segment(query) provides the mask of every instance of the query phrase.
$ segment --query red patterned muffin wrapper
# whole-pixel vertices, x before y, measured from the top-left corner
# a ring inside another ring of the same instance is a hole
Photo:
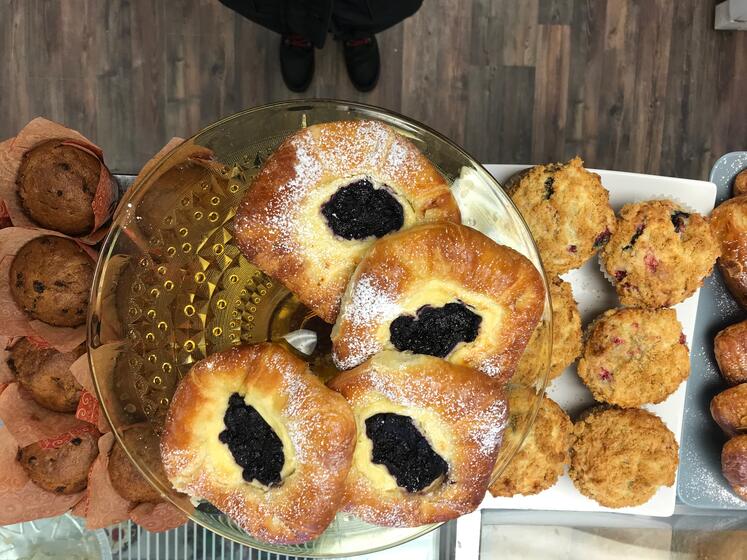
[[[98,431],[96,427],[86,422],[84,422],[70,430],[53,437],[42,440],[38,442],[42,449],[55,449],[77,437],[87,434],[97,435]]]
[[[70,370],[73,376],[76,380],[83,388],[84,392],[79,403],[78,409],[76,412],[76,417],[96,425],[98,429],[102,434],[111,431],[111,429],[105,415],[101,412],[101,406],[97,398],[94,385],[87,354],[83,354],[71,365]]]
[[[164,502],[154,504],[152,503],[141,503],[135,506],[130,512],[130,519],[150,532],[158,532],[167,531],[181,526],[188,521],[188,517],[179,509],[170,503]]]
[[[94,425],[94,426],[98,424],[99,414],[99,403],[95,396],[84,389],[82,392],[75,415],[79,419]]]

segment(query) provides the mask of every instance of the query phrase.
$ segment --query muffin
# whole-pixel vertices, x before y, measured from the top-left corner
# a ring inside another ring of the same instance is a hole
[[[498,478],[493,481],[489,488],[492,495],[509,497],[517,494],[530,495],[538,493],[554,485],[562,474],[565,466],[569,460],[569,450],[573,425],[569,418],[559,405],[545,395],[535,420],[521,447]],[[495,465],[503,465],[504,455],[515,447],[509,443],[522,435],[525,422],[536,397],[533,390],[522,387],[516,387],[509,396],[510,424],[504,435],[505,440]]]
[[[580,314],[569,283],[555,277],[549,282],[549,288],[552,304],[552,352],[548,376],[549,381],[555,379],[580,355],[582,346],[582,331]],[[518,365],[512,381],[519,384],[531,385],[535,382],[543,360],[542,347],[542,330],[547,328],[545,324],[540,324],[534,332]]]
[[[689,354],[682,328],[673,309],[652,310],[633,308],[608,310],[591,324],[578,367],[579,376],[590,390],[597,401],[624,407],[633,407],[648,403],[660,403],[670,396],[688,376],[690,371]]]
[[[109,475],[112,485],[119,495],[128,501],[137,503],[146,502],[154,503],[163,501],[160,492],[146,480],[128,456],[118,441],[114,445],[109,456],[108,469]],[[122,433],[126,443],[133,448],[137,448],[145,466],[162,480],[166,480],[166,476],[160,459],[158,443],[148,426],[135,426]]]
[[[82,392],[82,388],[75,379],[70,370],[70,366],[85,352],[85,348],[82,344],[71,352],[62,353],[50,347],[40,347],[29,339],[24,337],[11,347],[9,355],[8,364],[14,372],[20,385],[29,392],[33,399],[40,405],[50,410],[58,412],[75,412]]]
[[[703,281],[711,272],[719,253],[718,243],[706,219],[701,215],[688,212],[674,202],[667,200],[655,200],[626,205],[622,208],[616,229],[609,242],[601,252],[601,259],[609,277],[613,278],[617,293],[623,305],[655,308],[672,306],[688,298],[702,285]]]
[[[732,190],[732,194],[734,197],[741,196],[747,194],[747,169],[742,171],[735,177]]]
[[[597,501],[600,505],[613,508],[641,505],[651,499],[660,486],[670,486],[674,484],[678,461],[678,446],[673,434],[656,415],[641,409],[625,409],[597,407],[586,412],[574,425],[569,476],[578,490],[585,496]]]
[[[93,280],[94,264],[91,258],[72,240],[56,236],[43,236],[31,240],[18,251],[10,267],[10,289],[15,302],[30,316],[54,326],[65,327],[74,327],[84,324],[86,320],[89,292]]]
[[[102,162],[90,152],[71,142],[59,140],[49,140],[35,147],[24,154],[16,177],[17,192],[24,210],[30,218],[40,226],[74,236],[86,234],[93,229],[95,220],[92,205],[102,171]]]
[[[599,176],[584,169],[583,162],[578,156],[564,164],[559,163],[536,166],[518,175],[506,185],[509,194],[526,221],[537,244],[544,267],[551,274],[560,274],[579,267],[607,242],[615,227],[615,215],[609,204],[609,193],[602,185]]]

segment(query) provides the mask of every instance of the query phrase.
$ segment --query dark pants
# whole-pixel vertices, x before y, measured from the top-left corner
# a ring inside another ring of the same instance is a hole
[[[416,12],[422,4],[422,0],[219,0],[225,5],[255,23],[284,35],[299,34],[311,42],[318,48],[322,48],[328,32],[332,32],[336,39],[343,40],[359,38],[375,34],[395,25]]]

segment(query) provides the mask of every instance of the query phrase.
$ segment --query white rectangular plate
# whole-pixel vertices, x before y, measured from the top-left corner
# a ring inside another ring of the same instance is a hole
[[[701,214],[708,215],[715,205],[716,186],[709,182],[600,170],[593,170],[601,176],[602,183],[610,193],[610,202],[616,213],[626,203],[662,198],[670,198]],[[507,498],[494,498],[488,494],[481,505],[482,509],[523,509],[579,511],[611,511],[661,517],[671,516],[674,511],[676,496],[676,485],[660,488],[653,498],[643,505],[614,510],[600,506],[595,501],[585,497],[576,490],[566,472],[555,486],[536,495]],[[604,311],[619,305],[614,288],[602,274],[597,258],[593,258],[581,268],[568,273],[562,277],[571,284],[584,326]],[[548,395],[565,409],[573,418],[594,403],[592,396],[577,376],[574,365],[568,368],[548,389]],[[660,417],[672,431],[679,443],[683,417],[686,384],[684,383],[663,403],[644,407]],[[688,341],[692,340],[699,294],[699,290],[693,296],[675,307],[678,317]],[[501,183],[514,173],[528,167],[520,165],[485,165],[486,169]]]

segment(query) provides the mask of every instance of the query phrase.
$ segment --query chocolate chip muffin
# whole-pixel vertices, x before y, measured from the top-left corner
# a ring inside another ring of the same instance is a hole
[[[569,475],[577,489],[584,495],[607,507],[618,508],[643,504],[653,497],[660,486],[670,486],[674,484],[678,461],[678,445],[673,434],[659,418],[650,412],[637,408],[626,409],[597,407],[588,411],[574,424]]]
[[[17,304],[33,318],[58,327],[74,327],[84,324],[86,320],[89,292],[93,280],[94,264],[91,258],[72,240],[55,236],[43,236],[31,240],[18,251],[11,265],[10,272],[10,290]]]
[[[162,498],[160,494],[143,476],[127,455],[118,441],[114,444],[109,458],[108,471],[112,485],[120,496],[131,502],[161,502]],[[145,426],[136,426],[125,431],[123,436],[128,447],[137,449],[147,468],[156,474],[160,474],[162,481],[167,479],[159,456],[158,442],[153,435],[151,430]]]
[[[61,412],[72,412],[76,410],[82,389],[73,376],[69,368],[85,351],[85,346],[81,345],[71,352],[62,353],[50,347],[41,347],[27,338],[22,338],[11,349],[8,364],[15,373],[18,381],[31,395],[38,404],[50,410]]]
[[[60,140],[50,140],[35,147],[24,154],[16,178],[18,193],[22,206],[29,217],[40,226],[74,236],[86,234],[94,228],[94,216],[92,204],[100,178],[102,163],[95,155],[77,145]]]
[[[601,252],[601,259],[609,277],[613,280],[622,305],[655,308],[672,306],[688,298],[702,285],[703,281],[711,272],[719,253],[719,246],[709,224],[702,215],[688,212],[676,203],[669,200],[655,200],[625,205],[621,210],[616,229],[609,242]]]
[[[569,283],[555,277],[549,282],[549,288],[552,305],[552,351],[548,379],[552,380],[558,377],[566,367],[573,363],[580,354],[582,345],[582,331],[580,314]],[[547,326],[541,323],[534,332],[518,365],[512,381],[519,384],[532,385],[537,379],[543,361],[542,346],[542,334]]]
[[[578,373],[597,401],[624,407],[633,407],[648,403],[660,403],[670,396],[688,376],[690,371],[689,354],[682,328],[673,309],[660,309],[654,310],[631,308],[608,310],[591,324],[578,367]]]
[[[605,245],[615,227],[615,215],[609,204],[609,192],[602,186],[599,175],[586,170],[581,159],[577,156],[566,163],[545,164],[536,166],[518,175],[506,185],[507,191],[526,221],[537,244],[544,267],[550,274],[560,274],[581,266],[601,247]]]
[[[39,443],[35,443],[19,450],[17,459],[32,481],[38,486],[48,491],[60,494],[74,494],[86,489],[89,470],[98,453],[97,437],[90,433],[83,433],[56,447],[46,447]]]

